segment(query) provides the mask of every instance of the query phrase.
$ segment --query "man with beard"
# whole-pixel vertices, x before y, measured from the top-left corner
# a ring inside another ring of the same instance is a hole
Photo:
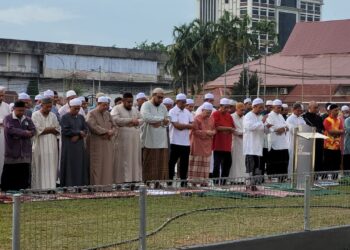
[[[116,140],[115,153],[117,160],[115,164],[116,176],[115,183],[133,182],[138,182],[142,181],[142,171],[141,150],[140,127],[143,122],[141,115],[137,108],[133,106],[133,95],[130,93],[124,93],[123,96],[122,103],[114,107],[111,112],[113,120],[119,128],[118,136]]]
[[[114,166],[115,157],[114,153],[114,141],[116,133],[116,129],[111,116],[108,111],[109,107],[109,99],[104,96],[100,96],[97,101],[97,107],[93,110],[88,113],[87,118],[87,122],[89,129],[88,141],[89,145],[90,161],[90,181],[92,185],[104,185],[113,184],[115,175]]]
[[[164,90],[160,88],[157,88],[152,91],[152,99],[142,104],[141,113],[144,120],[141,134],[141,138],[143,150],[143,169],[142,173],[144,181],[151,180],[165,180],[169,178],[168,169],[168,141],[166,128],[169,124],[168,112],[164,104],[162,104],[164,97]]]

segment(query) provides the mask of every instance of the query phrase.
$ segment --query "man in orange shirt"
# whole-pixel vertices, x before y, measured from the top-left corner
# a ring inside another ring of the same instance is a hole
[[[344,133],[343,125],[339,117],[338,119],[339,108],[336,104],[332,104],[328,106],[329,112],[329,116],[325,119],[323,123],[325,130],[324,134],[329,137],[324,142],[324,171],[339,171],[341,162],[341,137]]]

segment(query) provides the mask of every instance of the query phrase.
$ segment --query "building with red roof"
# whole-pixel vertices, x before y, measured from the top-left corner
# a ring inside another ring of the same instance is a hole
[[[250,73],[256,72],[260,79],[260,85],[261,91],[266,94],[262,96],[265,100],[278,98],[287,103],[293,103],[297,101],[306,102],[313,100],[321,102],[326,102],[330,101],[334,102],[345,103],[350,101],[350,20],[341,20],[337,21],[311,22],[297,23],[282,52],[264,57],[245,64]],[[212,81],[207,83],[205,87],[205,92],[210,92],[214,93],[217,100],[224,96],[225,82],[225,74]],[[226,95],[230,95],[233,85],[238,82],[244,65],[237,65],[229,70],[226,74]],[[254,98],[257,93],[251,93]],[[242,99],[242,97],[236,99]]]

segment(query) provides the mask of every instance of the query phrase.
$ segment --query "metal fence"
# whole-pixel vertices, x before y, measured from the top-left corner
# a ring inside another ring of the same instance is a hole
[[[249,178],[194,180],[185,182],[177,181],[154,181],[143,184],[133,184],[64,188],[52,190],[26,190],[10,197],[14,202],[6,195],[1,196],[3,200],[10,203],[0,204],[0,249],[23,249],[147,249],[166,249],[199,244],[215,243],[228,240],[245,239],[252,237],[274,235],[283,233],[317,229],[333,226],[350,225],[350,172],[325,172],[299,176],[292,175],[262,176],[255,177],[258,190],[254,192],[245,185],[253,180]],[[298,189],[301,185],[305,189]],[[303,185],[297,182],[304,181]]]

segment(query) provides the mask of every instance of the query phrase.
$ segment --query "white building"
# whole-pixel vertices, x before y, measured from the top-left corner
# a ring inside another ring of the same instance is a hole
[[[215,22],[223,15],[224,11],[227,11],[238,17],[245,15],[251,16],[253,24],[256,22],[262,20],[268,20],[275,21],[276,25],[276,31],[278,34],[279,43],[283,48],[294,26],[297,22],[312,21],[321,21],[321,8],[323,4],[323,0],[197,0],[197,17],[205,22],[211,21]],[[266,35],[261,34],[260,38],[261,44],[265,44],[265,41],[269,39]]]

